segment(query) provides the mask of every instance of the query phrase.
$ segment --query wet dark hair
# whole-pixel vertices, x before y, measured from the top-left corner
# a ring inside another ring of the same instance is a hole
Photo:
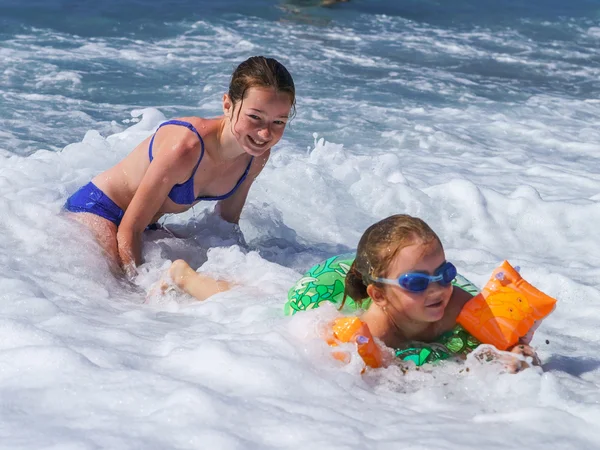
[[[370,284],[380,284],[373,281],[372,277],[386,277],[389,265],[400,250],[418,241],[425,243],[436,241],[441,245],[440,239],[430,227],[421,219],[403,214],[391,216],[372,225],[363,234],[358,245],[356,257],[350,268],[345,280],[344,298],[342,302],[342,308],[347,297],[353,299],[359,307],[368,296],[366,287]]]
[[[252,56],[237,66],[232,75],[228,93],[234,107],[240,101],[240,108],[238,111],[238,116],[241,109],[241,104],[248,89],[254,87],[272,87],[278,92],[282,92],[286,93],[290,96],[291,106],[291,111],[290,118],[294,116],[296,111],[295,106],[295,86],[291,75],[283,65],[274,58],[267,58],[263,56]]]

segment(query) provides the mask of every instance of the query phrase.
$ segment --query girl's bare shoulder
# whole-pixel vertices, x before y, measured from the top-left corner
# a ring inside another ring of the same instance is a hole
[[[463,307],[472,297],[473,299],[473,295],[458,287],[453,286],[453,293],[451,299],[451,301],[458,310],[459,314]]]
[[[200,134],[204,138],[208,137],[213,134],[216,134],[219,130],[222,122],[223,116],[212,118],[204,118],[195,116],[186,117],[178,118],[177,120],[185,121],[192,124]]]
[[[464,306],[473,296],[467,292],[453,285],[453,292],[447,307],[446,308],[443,320],[448,327],[451,328],[455,325],[459,314]]]

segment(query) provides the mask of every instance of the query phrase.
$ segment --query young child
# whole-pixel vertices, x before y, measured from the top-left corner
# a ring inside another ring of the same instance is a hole
[[[131,277],[141,262],[141,236],[144,230],[165,214],[184,212],[200,201],[218,201],[216,209],[223,219],[237,224],[251,185],[269,159],[271,149],[282,137],[289,117],[295,107],[295,87],[291,75],[283,65],[274,59],[258,56],[250,58],[239,65],[233,73],[228,93],[223,96],[223,116],[215,118],[186,117],[168,121],[162,124],[154,135],[148,137],[117,165],[96,176],[93,180],[73,194],[66,202],[65,210],[75,213],[73,217],[90,228],[110,259],[117,272],[120,265]]]
[[[471,351],[469,335],[457,324],[457,318],[466,302],[472,298],[472,294],[452,284],[457,274],[455,266],[447,261],[441,241],[432,229],[421,219],[405,215],[393,215],[369,227],[360,239],[356,257],[345,280],[345,294],[353,299],[359,306],[370,297],[371,303],[365,313],[361,315],[361,320],[366,323],[373,336],[383,341],[390,348],[401,349],[410,346],[412,342],[442,344],[446,348],[452,348],[446,344],[457,337],[462,340],[459,350],[461,354]],[[524,344],[519,344],[508,350],[532,358],[535,364],[539,362],[537,356],[532,348]],[[527,366],[522,360],[510,361],[511,370],[517,371]]]
[[[355,258],[345,278],[344,294],[341,308],[349,296],[359,307],[367,306],[359,319],[366,324],[373,337],[377,338],[387,346],[397,350],[397,356],[403,355],[404,349],[412,349],[415,342],[432,344],[433,353],[442,346],[447,354],[450,341],[458,339],[462,342],[458,347],[457,354],[464,354],[480,344],[474,339],[470,340],[468,335],[457,323],[457,318],[466,302],[472,297],[470,293],[452,284],[458,272],[453,264],[447,261],[440,239],[423,220],[407,215],[394,215],[372,225],[364,233],[359,242]],[[214,294],[232,288],[230,283],[213,279],[197,273],[183,261],[179,260],[173,263],[170,269],[171,278],[179,288],[200,300],[204,300]],[[540,364],[532,347],[520,343],[509,350],[515,353],[532,357],[534,364]],[[511,371],[518,371],[528,366],[523,360],[510,358],[506,362]]]

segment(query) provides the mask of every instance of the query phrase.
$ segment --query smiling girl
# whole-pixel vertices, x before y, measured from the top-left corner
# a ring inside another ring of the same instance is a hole
[[[283,65],[274,59],[258,56],[250,58],[239,65],[233,73],[228,92],[223,97],[223,115],[216,118],[187,117],[170,120],[160,125],[155,133],[144,140],[123,160],[115,166],[98,175],[72,195],[66,202],[65,209],[73,213],[74,218],[89,227],[116,267],[121,266],[129,276],[135,274],[135,267],[141,263],[141,236],[144,230],[165,214],[184,212],[200,201],[218,201],[216,210],[224,220],[233,223],[238,222],[250,188],[269,158],[271,149],[282,138],[288,119],[295,109],[295,87],[291,75]]]

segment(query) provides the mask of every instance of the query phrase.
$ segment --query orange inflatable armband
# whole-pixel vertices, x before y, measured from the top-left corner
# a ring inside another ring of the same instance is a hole
[[[557,300],[540,291],[523,279],[519,273],[505,260],[492,274],[490,279],[480,293],[466,303],[458,317],[457,322],[473,336],[483,343],[490,344],[501,350],[505,350],[516,344],[533,329],[535,325],[553,311]]]
[[[333,346],[337,346],[339,342],[343,343],[356,342],[359,354],[368,367],[377,368],[382,366],[382,354],[380,349],[374,340],[368,326],[357,317],[341,317],[334,321],[332,327],[332,335],[328,340],[329,345]],[[333,352],[333,356],[341,361],[348,362],[348,354],[341,352]]]

